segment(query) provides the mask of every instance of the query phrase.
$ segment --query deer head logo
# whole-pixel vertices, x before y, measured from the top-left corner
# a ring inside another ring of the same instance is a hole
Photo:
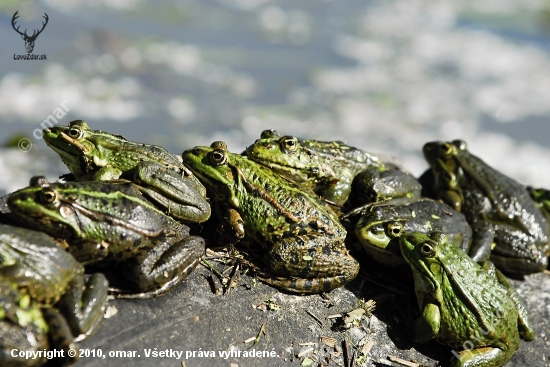
[[[22,33],[19,29],[18,25],[16,29],[16,20],[19,16],[18,15],[18,11],[12,16],[12,26],[17,33],[19,33],[25,42],[26,50],[28,54],[32,53],[34,46],[36,40],[38,36],[44,29],[47,24],[49,19],[47,14],[45,13],[44,17],[46,22],[43,22],[42,29],[38,30],[34,30],[33,35],[27,35],[27,29]]]

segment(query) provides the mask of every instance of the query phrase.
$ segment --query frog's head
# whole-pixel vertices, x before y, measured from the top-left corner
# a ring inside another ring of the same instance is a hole
[[[459,184],[459,178],[463,173],[460,162],[457,157],[468,153],[466,141],[461,140],[455,140],[451,142],[435,141],[426,143],[423,148],[423,152],[426,159],[429,164],[434,175],[435,183],[435,188],[440,198],[455,210],[460,211],[463,200]]]
[[[74,210],[67,200],[64,199],[65,194],[61,187],[51,185],[41,176],[31,178],[30,186],[14,192],[10,195],[7,201],[7,205],[12,213],[25,222],[30,227],[34,229],[38,229],[56,237],[61,237],[73,235],[80,232],[79,221]],[[73,192],[66,195],[67,196],[76,194]]]
[[[379,206],[372,209],[372,210],[361,217],[355,227],[355,233],[360,242],[369,246],[375,246],[382,249],[386,249],[392,240],[400,237],[403,233],[403,223],[395,211],[385,209],[384,207]]]
[[[232,191],[235,185],[236,175],[232,167],[236,166],[235,162],[231,162],[236,159],[247,159],[228,153],[227,146],[224,142],[217,141],[212,143],[210,147],[202,146],[197,146],[187,150],[182,153],[183,164],[191,170],[194,175],[198,177],[207,189],[214,201],[219,201],[232,200],[233,195]],[[238,207],[238,203],[234,203],[236,207]]]
[[[98,130],[91,130],[86,122],[79,120],[70,121],[68,126],[55,126],[44,129],[43,136],[46,144],[59,154],[63,161],[77,178],[82,175],[95,169],[107,165],[112,156],[122,141],[127,141],[123,136],[108,133]]]
[[[302,140],[293,136],[280,136],[278,132],[274,130],[266,130],[262,132],[260,139],[256,140],[254,144],[247,147],[246,154],[251,160],[268,167],[282,175],[296,182],[304,182],[316,178],[322,170],[317,156],[304,146]]]
[[[412,268],[415,279],[416,288],[426,293],[431,293],[437,290],[444,272],[446,272],[441,263],[442,255],[448,245],[450,247],[447,236],[439,232],[432,232],[431,234],[413,233],[405,235],[400,238],[400,247],[402,255]]]

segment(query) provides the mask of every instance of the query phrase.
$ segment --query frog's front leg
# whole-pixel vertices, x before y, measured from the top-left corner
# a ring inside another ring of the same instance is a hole
[[[70,282],[65,293],[56,306],[59,307],[69,323],[75,336],[81,335],[79,341],[92,334],[102,322],[105,310],[107,300],[108,282],[104,275],[100,273],[92,274],[85,285],[83,276],[77,276]]]
[[[489,259],[491,255],[491,253],[493,246],[495,234],[495,230],[493,225],[489,223],[475,223],[472,227],[474,233],[472,243],[468,252],[469,256],[476,262],[480,263]]]
[[[418,343],[422,343],[431,340],[438,334],[440,327],[441,316],[439,307],[433,303],[428,303],[423,307],[421,316],[417,318],[414,322],[413,327],[413,340]]]
[[[78,358],[78,354],[74,355],[70,354],[69,350],[75,350],[74,338],[66,319],[61,315],[57,309],[51,308],[44,308],[42,311],[49,328],[49,340],[51,349],[62,350],[64,351],[61,357],[51,360],[54,366],[68,366],[73,364]]]
[[[139,164],[133,172],[133,178],[134,182],[141,186],[141,192],[154,202],[167,210],[168,214],[183,221],[199,222],[204,222],[210,217],[211,211],[209,203],[201,193],[204,189],[197,179],[193,176],[182,177],[182,175],[174,170],[166,167],[154,162],[146,161]]]
[[[78,181],[88,181],[86,180],[95,181],[113,181],[119,179],[122,173],[122,171],[118,169],[108,166],[104,166],[98,170],[93,172],[88,173],[82,176]]]
[[[267,254],[265,261],[270,271],[279,276],[299,279],[285,279],[278,278],[262,279],[267,283],[291,292],[308,293],[326,292],[343,285],[354,279],[359,272],[359,263],[350,255],[342,242],[329,236],[313,234],[284,238],[275,243]]]
[[[145,299],[160,296],[168,292],[175,286],[185,279],[198,264],[205,250],[205,244],[203,238],[195,236],[189,236],[173,244],[170,243],[165,240],[151,248],[145,249],[132,258],[126,261],[124,265],[126,279],[137,289],[144,292],[136,294],[116,294],[120,298],[136,298]]]
[[[387,170],[381,171],[375,167],[361,172],[353,179],[352,188],[350,199],[353,200],[355,205],[360,205],[369,203],[386,202],[393,204],[405,204],[419,200],[422,188],[419,182],[413,176],[406,172],[399,170]]]
[[[218,203],[215,206],[216,215],[219,220],[219,223],[216,230],[220,243],[227,244],[234,244],[244,238],[245,234],[244,222],[237,210]]]

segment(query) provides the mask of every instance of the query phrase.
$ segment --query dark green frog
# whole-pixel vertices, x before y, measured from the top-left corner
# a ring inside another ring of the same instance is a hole
[[[6,225],[0,225],[0,277],[14,283],[38,304],[45,307],[50,307],[54,306],[60,309],[69,322],[75,335],[83,337],[92,333],[102,321],[107,299],[107,281],[102,273],[93,274],[86,282],[84,278],[84,267],[69,254],[59,247],[56,242],[44,233],[22,228]]]
[[[325,292],[343,285],[356,277],[360,266],[355,259],[350,256],[344,244],[346,233],[333,211],[317,198],[315,194],[283,179],[273,171],[242,156],[228,152],[223,142],[214,142],[211,147],[196,147],[183,152],[183,162],[206,186],[212,201],[221,208],[220,212],[227,213],[235,227],[233,231],[256,242],[265,249],[264,263],[272,274],[282,277],[292,277],[296,279],[264,279],[267,283],[289,291],[304,293]]]
[[[58,153],[77,181],[112,181],[120,178],[129,180],[139,185],[142,193],[169,213],[173,217],[184,221],[195,222],[204,222],[210,217],[210,207],[205,198],[205,189],[195,177],[184,167],[179,159],[161,147],[128,141],[124,137],[97,130],[91,130],[85,122],[81,120],[70,121],[68,126],[56,126],[44,129],[44,140],[50,147]]]
[[[518,294],[508,280],[488,260],[479,264],[474,261],[463,251],[452,245],[443,234],[435,232],[428,236],[423,233],[414,233],[401,237],[400,246],[403,256],[411,268],[414,276],[416,294],[421,316],[414,323],[415,342],[422,342],[434,339],[453,348],[453,357],[450,363],[450,367],[499,367],[505,364],[519,348],[521,338],[529,341],[534,339],[535,333],[529,322],[526,310]]]
[[[7,201],[10,211],[31,226],[58,238],[65,238],[70,244],[67,250],[84,264],[123,265],[125,279],[134,289],[145,293],[122,296],[128,298],[148,298],[164,294],[184,279],[197,264],[204,251],[204,240],[196,236],[189,236],[189,228],[165,215],[143,197],[138,189],[130,183],[76,182],[58,183],[50,183],[41,177],[31,179],[31,186],[12,193]]]
[[[40,308],[32,299],[28,294],[22,294],[18,289],[17,284],[8,281],[0,277],[0,364],[5,367],[31,367],[40,366],[46,362],[46,357],[40,357],[33,359],[25,359],[25,357],[19,357],[19,352],[27,352],[31,353],[49,349],[48,336],[48,326]],[[12,350],[16,350],[15,356],[12,356]]]
[[[305,187],[311,188],[320,196],[329,202],[341,206],[347,201],[353,191],[352,198],[356,201],[354,205],[390,199],[405,199],[409,200],[419,197],[421,186],[409,173],[394,169],[388,170],[386,165],[379,156],[361,150],[347,145],[339,141],[328,142],[315,140],[306,140],[291,136],[280,136],[276,130],[265,130],[257,141],[246,149],[246,155],[252,160],[270,168],[286,178]]]
[[[485,259],[491,255],[491,259],[499,269],[509,273],[526,274],[543,271],[546,267],[548,262],[545,252],[548,245],[549,227],[547,220],[538,208],[523,185],[497,171],[469,152],[464,141],[457,140],[450,142],[431,142],[424,145],[423,152],[431,168],[431,175],[434,181],[433,186],[430,190],[436,198],[442,200],[456,210],[463,212],[474,231],[474,239],[470,255],[477,261]],[[496,245],[491,254],[491,245],[494,241]]]
[[[399,246],[399,238],[410,233],[430,233],[436,230],[447,235],[452,244],[468,252],[472,239],[472,231],[463,214],[457,212],[444,203],[425,198],[419,201],[406,205],[373,206],[362,215],[355,225],[355,234],[369,255],[377,261],[385,265],[392,266],[405,265]]]

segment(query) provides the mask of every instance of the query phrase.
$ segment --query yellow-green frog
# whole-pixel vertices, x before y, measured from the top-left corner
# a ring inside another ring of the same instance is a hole
[[[148,298],[163,295],[184,279],[195,268],[204,252],[204,240],[200,237],[189,235],[190,228],[164,214],[142,196],[139,189],[131,183],[82,182],[50,183],[42,176],[32,178],[30,186],[12,193],[8,199],[7,204],[11,212],[30,227],[39,229],[57,238],[66,239],[69,243],[67,250],[78,260],[84,264],[121,265],[125,279],[133,289],[143,293],[131,294],[118,294],[122,298]]]
[[[184,167],[179,159],[159,146],[145,144],[129,141],[122,136],[98,130],[91,130],[87,123],[81,120],[70,121],[68,126],[56,126],[44,129],[44,139],[48,146],[58,153],[77,181],[110,181],[120,179],[127,179],[139,185],[142,193],[176,219],[188,222],[204,222],[210,217],[210,206],[205,198],[205,189],[195,177]]]
[[[548,247],[549,235],[549,224],[523,185],[497,171],[469,152],[466,143],[460,139],[449,142],[438,141],[426,143],[423,148],[424,155],[430,166],[429,176],[433,178],[433,186],[425,191],[433,193],[435,199],[440,199],[456,210],[462,212],[472,227],[474,235],[470,254],[474,260],[479,261],[490,258],[500,270],[510,273],[527,274],[543,271],[547,266],[548,262],[545,252]],[[492,243],[496,244],[491,253]]]
[[[347,145],[339,141],[330,141],[306,140],[291,136],[280,136],[276,130],[266,130],[262,132],[261,137],[246,149],[246,155],[252,160],[270,168],[284,177],[304,187],[312,189],[320,196],[329,202],[341,206],[348,201],[348,197],[353,200],[352,206],[387,200],[406,202],[414,200],[420,196],[421,187],[414,177],[406,172],[394,169],[389,169],[380,156]]]
[[[348,252],[344,244],[346,232],[331,209],[318,199],[314,193],[287,181],[271,170],[250,160],[246,157],[228,152],[224,142],[215,142],[209,147],[198,146],[187,150],[182,154],[184,164],[197,176],[206,187],[214,204],[219,205],[221,213],[227,213],[237,238],[245,236],[257,243],[265,249],[264,263],[272,274],[281,277],[290,277],[294,279],[269,278],[262,279],[267,283],[291,292],[306,293],[325,292],[345,284],[355,278],[359,269],[359,264]]]
[[[450,367],[499,367],[505,364],[519,348],[521,338],[528,341],[534,340],[535,332],[528,319],[527,311],[512,284],[488,260],[479,264],[472,260],[465,252],[450,244],[446,236],[437,231],[429,235],[422,233],[413,233],[401,237],[400,246],[403,256],[411,268],[414,276],[416,294],[421,316],[414,323],[415,342],[422,342],[434,339],[453,348],[453,357],[450,363]]]

